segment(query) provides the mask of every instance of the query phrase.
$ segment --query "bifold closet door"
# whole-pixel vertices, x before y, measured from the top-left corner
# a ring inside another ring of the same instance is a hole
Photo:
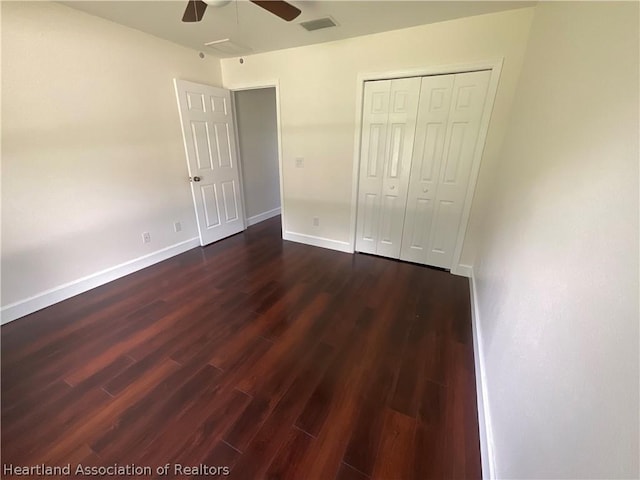
[[[461,74],[426,77],[422,79],[415,143],[411,165],[411,175],[404,226],[401,259],[445,268],[451,268],[473,161],[478,146],[478,140],[491,71],[480,71]]]
[[[403,232],[403,228],[414,138],[421,78],[408,78],[406,79],[366,82],[364,92],[363,119],[356,238],[356,251],[371,253],[399,259]]]

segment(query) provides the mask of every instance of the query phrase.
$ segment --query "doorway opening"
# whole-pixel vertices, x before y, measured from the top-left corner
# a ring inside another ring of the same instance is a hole
[[[277,92],[275,87],[260,87],[233,91],[237,139],[241,170],[244,200],[246,224],[250,226],[281,214],[281,184],[280,175],[277,106]]]

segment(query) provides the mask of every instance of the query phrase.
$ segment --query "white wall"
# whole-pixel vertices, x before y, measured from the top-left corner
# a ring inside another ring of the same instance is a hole
[[[221,60],[224,86],[279,79],[282,132],[283,178],[285,229],[290,232],[333,240],[339,243],[350,242],[352,185],[356,100],[356,81],[358,73],[381,72],[450,64],[491,60],[503,56],[505,60],[484,156],[475,203],[480,210],[487,192],[485,185],[492,174],[492,164],[501,144],[524,52],[533,10],[527,8],[461,19],[322,44],[248,56],[243,65],[236,59]],[[461,263],[470,263],[473,257],[475,224],[472,220]],[[304,157],[305,168],[295,168],[296,157]],[[313,227],[313,217],[320,217],[320,226]]]
[[[274,210],[280,208],[280,197],[277,128],[276,95],[275,88],[260,88],[262,89],[243,90],[235,92],[235,109],[238,128],[238,137],[242,162],[242,172],[246,214],[249,219]]]
[[[639,353],[638,212],[639,53],[638,4],[571,2],[538,4],[513,112],[493,187],[494,195],[486,216],[474,269],[479,320],[495,449],[496,477],[501,478],[639,478]]]
[[[198,52],[54,3],[2,2],[2,305],[12,304],[51,288],[191,238],[197,235],[177,108],[172,82],[174,77],[220,85],[219,60],[211,58],[199,59]],[[152,243],[144,245],[140,234],[144,231],[151,232]],[[180,220],[183,232],[175,233],[172,224]]]

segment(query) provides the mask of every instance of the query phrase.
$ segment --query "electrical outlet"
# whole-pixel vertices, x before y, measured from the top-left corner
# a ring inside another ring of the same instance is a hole
[[[151,241],[151,237],[149,232],[144,232],[142,233],[143,243],[150,243]]]
[[[319,226],[320,222],[319,217],[313,217],[313,226]]]
[[[304,158],[302,157],[297,157],[295,160],[296,168],[303,168],[304,166]]]
[[[174,230],[176,233],[181,231],[182,230],[181,223],[179,222],[174,222]]]

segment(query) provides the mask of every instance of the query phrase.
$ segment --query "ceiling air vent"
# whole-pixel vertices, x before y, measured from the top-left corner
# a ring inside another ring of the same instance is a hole
[[[308,31],[313,31],[337,26],[336,22],[332,18],[328,17],[323,17],[325,18],[321,18],[300,23],[300,25]]]

